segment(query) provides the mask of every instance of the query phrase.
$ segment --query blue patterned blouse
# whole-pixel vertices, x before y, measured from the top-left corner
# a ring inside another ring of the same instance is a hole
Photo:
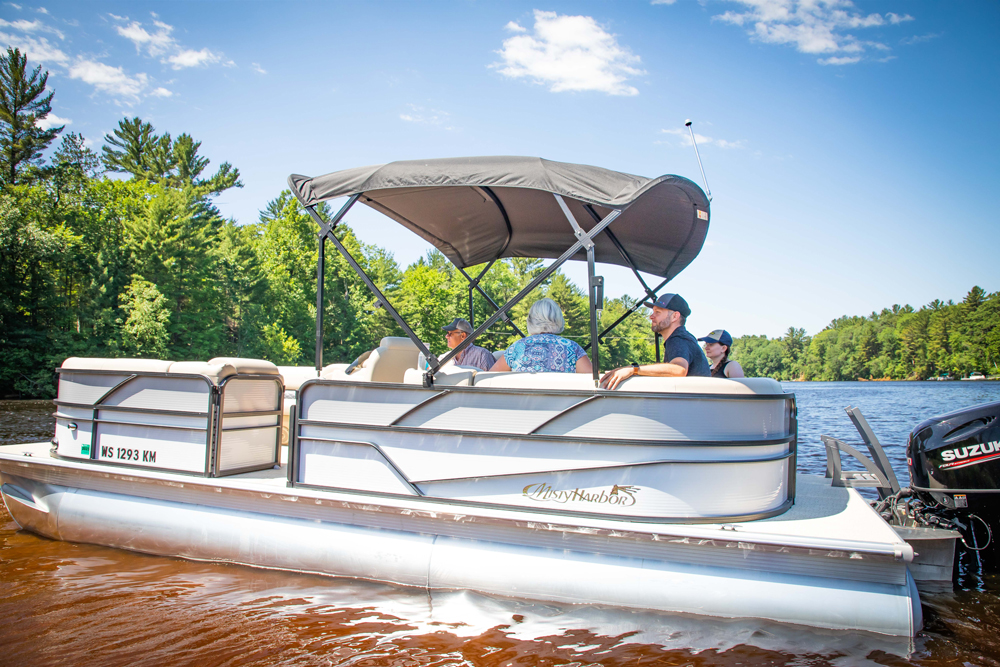
[[[584,349],[575,342],[551,333],[530,335],[514,343],[506,350],[505,359],[512,371],[531,372],[575,372],[578,359],[587,355]]]

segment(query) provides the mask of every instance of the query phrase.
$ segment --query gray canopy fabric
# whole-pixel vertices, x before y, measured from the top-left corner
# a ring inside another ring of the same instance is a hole
[[[345,170],[311,178],[293,174],[287,179],[293,192],[306,207],[343,196],[360,195],[359,201],[387,215],[435,246],[458,267],[465,268],[504,257],[557,258],[578,239],[552,194],[561,195],[583,230],[590,230],[596,223],[591,211],[602,218],[615,209],[623,209],[621,215],[609,227],[637,269],[665,278],[675,277],[699,254],[709,226],[709,203],[701,188],[688,179],[670,175],[650,179],[590,166],[563,163],[528,157],[471,157],[398,162]],[[601,233],[595,240],[595,257],[598,262],[629,265],[607,234]],[[573,259],[586,259],[583,250]]]

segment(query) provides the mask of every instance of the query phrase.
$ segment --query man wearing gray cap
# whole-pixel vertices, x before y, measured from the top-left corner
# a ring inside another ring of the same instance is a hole
[[[487,371],[494,365],[495,361],[493,354],[484,348],[472,344],[467,347],[453,359],[455,365],[472,366]],[[452,322],[441,328],[445,331],[446,341],[449,349],[454,349],[472,333],[473,329],[467,320],[460,318],[455,318]]]
[[[680,295],[667,293],[658,297],[655,302],[646,302],[642,304],[653,309],[650,318],[652,331],[664,337],[664,363],[641,365],[634,363],[630,366],[615,369],[604,374],[600,381],[601,388],[614,389],[624,380],[635,375],[666,377],[677,377],[692,376],[711,377],[711,370],[707,360],[696,338],[685,329],[684,324],[691,311],[687,303]]]

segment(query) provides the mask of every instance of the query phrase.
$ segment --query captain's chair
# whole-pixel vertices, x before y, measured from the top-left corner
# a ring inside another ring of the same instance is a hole
[[[321,376],[326,379],[344,379],[352,381],[364,381],[402,383],[406,370],[417,367],[419,351],[415,344],[407,337],[386,337],[381,340],[379,347],[362,355],[346,368],[325,368]]]

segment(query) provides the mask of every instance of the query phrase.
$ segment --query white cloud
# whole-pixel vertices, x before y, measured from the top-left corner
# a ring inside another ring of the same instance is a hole
[[[69,56],[60,49],[50,44],[46,38],[36,38],[28,36],[16,36],[0,31],[0,41],[18,49],[27,55],[30,60],[52,64],[66,64],[69,60]]]
[[[717,139],[696,133],[694,133],[695,139],[699,146],[706,146],[713,145],[719,148],[726,149],[742,149],[746,147],[744,140],[732,141],[721,139]],[[680,138],[680,145],[685,146],[692,146],[691,133],[687,127],[682,128],[670,129],[662,129],[660,133],[676,136]]]
[[[109,14],[114,20],[128,24],[116,26],[118,34],[135,43],[137,53],[145,49],[150,57],[161,57],[162,63],[171,65],[174,70],[218,63],[228,66],[236,65],[233,61],[223,59],[222,55],[205,48],[198,50],[184,48],[172,35],[174,27],[158,19],[158,15],[151,12],[155,29],[148,29],[139,21],[130,21],[125,17]]]
[[[822,59],[818,59],[818,63],[822,65],[841,65],[854,64],[861,61],[861,56],[845,56],[841,57],[833,56]]]
[[[95,61],[79,58],[69,70],[69,76],[74,79],[78,79],[92,85],[100,91],[127,98],[135,98],[148,86],[148,77],[144,72],[131,76],[127,75],[121,67],[114,67]]]
[[[36,11],[43,14],[47,15],[50,13],[49,12],[46,8],[42,7],[38,7]]]
[[[8,2],[4,4],[6,4],[18,10],[22,10],[22,6],[11,2]]]
[[[527,78],[538,84],[547,85],[552,92],[575,91],[596,91],[614,95],[638,95],[638,89],[626,84],[627,78],[644,73],[635,67],[641,60],[626,48],[619,45],[615,36],[605,31],[592,17],[559,15],[554,12],[535,10],[533,34],[518,34],[505,40],[500,52],[503,62],[492,65],[506,76],[513,78]],[[519,29],[517,24],[507,23],[508,30],[512,25]]]
[[[651,3],[653,5],[670,5],[674,4],[677,0],[652,0]]]
[[[33,33],[34,32],[46,32],[57,35],[60,39],[64,39],[64,34],[57,29],[46,25],[39,20],[30,21],[22,19],[11,22],[0,19],[0,28],[9,28],[17,31]]]
[[[68,125],[72,124],[72,119],[62,118],[53,113],[49,113],[46,117],[35,122],[36,126],[43,130],[62,125]]]
[[[846,31],[898,24],[914,20],[912,16],[889,12],[884,15],[876,13],[866,14],[859,13],[851,0],[728,0],[742,5],[745,11],[728,11],[712,18],[717,20],[746,28],[750,37],[765,43],[793,45],[799,52],[809,54],[830,54],[825,58],[818,59],[819,64],[853,64],[861,61],[867,49],[889,50],[884,44],[861,40]],[[836,54],[854,54],[849,56]]]
[[[258,63],[251,63],[252,69],[256,72],[260,74],[265,75],[267,74],[267,71],[261,67]]]
[[[907,15],[900,15],[890,12],[884,16],[893,24],[898,24],[903,22],[915,20],[913,16]]]
[[[923,35],[918,35],[902,39],[901,43],[905,45],[912,45],[932,40],[941,36],[941,33],[930,33]]]
[[[399,116],[401,120],[408,122],[439,127],[448,130],[455,129],[450,124],[450,114],[445,111],[427,108],[412,104],[408,104],[410,113],[401,113]]]
[[[135,44],[137,53],[146,48],[150,56],[158,56],[176,48],[176,42],[171,35],[173,27],[160,21],[153,21],[158,30],[150,32],[143,28],[141,23],[134,21],[125,26],[117,26],[116,30],[120,36],[127,38]]]
[[[158,87],[149,93],[150,96],[161,97],[165,98],[172,97],[174,93],[166,88]]]
[[[527,29],[522,26],[514,21],[509,21],[505,26],[505,30],[516,33],[522,33],[527,32]]]
[[[219,62],[222,57],[206,48],[205,48],[197,51],[193,50],[183,50],[167,58],[166,61],[172,65],[173,69],[177,70],[189,67],[194,67]]]

